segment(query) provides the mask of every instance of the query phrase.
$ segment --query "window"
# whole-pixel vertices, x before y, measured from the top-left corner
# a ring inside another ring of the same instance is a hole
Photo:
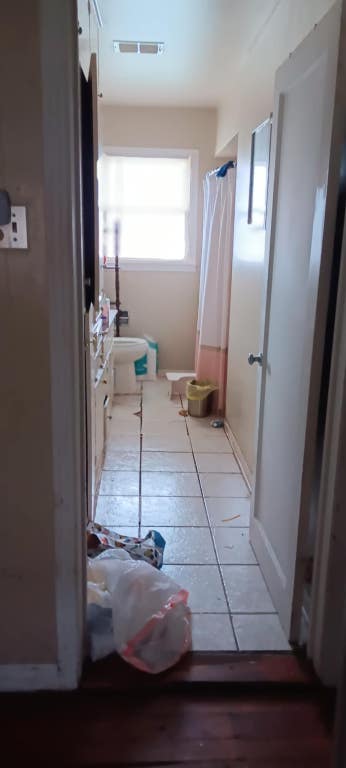
[[[136,268],[193,268],[195,260],[196,178],[196,151],[169,153],[157,153],[152,150],[143,155],[141,149],[135,154],[120,151],[115,154],[107,153],[100,158],[99,165],[100,234],[100,255],[105,266],[114,266],[115,224],[119,221],[119,254],[122,267]]]

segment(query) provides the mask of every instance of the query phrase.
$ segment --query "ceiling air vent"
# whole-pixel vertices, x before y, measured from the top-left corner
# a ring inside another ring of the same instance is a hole
[[[161,55],[164,51],[164,42],[133,41],[113,41],[113,49],[115,53],[124,53],[147,54]]]

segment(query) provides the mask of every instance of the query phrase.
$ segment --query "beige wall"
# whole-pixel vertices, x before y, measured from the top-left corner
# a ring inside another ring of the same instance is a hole
[[[123,326],[121,330],[122,335],[141,337],[145,333],[157,340],[159,345],[159,365],[161,369],[184,370],[193,370],[194,353],[198,299],[197,273],[185,272],[144,272],[121,271],[121,299],[123,308],[129,309],[130,320],[128,326]],[[113,300],[115,296],[114,281],[114,271],[107,269],[104,273],[104,290]]]
[[[147,332],[159,342],[160,354],[160,368],[193,369],[199,286],[199,272],[167,272],[121,271],[121,291],[123,307],[129,311],[130,323],[123,334],[140,336]],[[202,181],[205,172],[215,166],[216,111],[212,109],[118,107],[105,105],[101,108],[100,121],[100,137],[102,146],[165,148],[186,148],[199,150],[199,183],[197,253],[199,259],[201,250],[203,194]],[[108,270],[104,278],[104,288],[114,299],[114,273]]]
[[[247,353],[259,351],[261,344],[260,334],[264,278],[264,232],[253,230],[247,223],[247,211],[250,169],[251,133],[254,128],[267,118],[272,110],[275,73],[277,69],[333,4],[333,0],[281,0],[268,24],[249,51],[247,58],[230,88],[229,100],[220,109],[218,119],[218,150],[222,152],[237,133],[238,139],[237,183],[235,209],[235,227],[230,323],[227,399],[226,416],[251,472],[255,466],[257,366],[250,367],[247,362]]]
[[[275,7],[273,13],[266,24],[248,47],[247,53],[229,85],[228,97],[221,106],[218,113],[217,144],[218,153],[222,150],[239,130],[246,115],[251,116],[257,120],[256,126],[272,109],[275,74],[280,65],[308,34],[314,26],[332,6],[336,0],[281,0]]]
[[[57,656],[54,581],[55,575],[54,530],[50,399],[51,395],[48,314],[48,255],[46,251],[43,206],[43,158],[39,23],[39,2],[13,0],[1,6],[0,40],[0,187],[9,191],[13,204],[25,204],[27,208],[29,250],[25,251],[0,251],[0,318],[2,341],[2,374],[0,379],[1,433],[1,528],[0,603],[1,607],[0,664],[41,663],[54,662]]]

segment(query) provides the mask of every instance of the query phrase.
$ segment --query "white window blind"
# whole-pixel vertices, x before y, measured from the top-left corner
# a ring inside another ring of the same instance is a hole
[[[189,224],[191,173],[190,157],[145,157],[105,155],[99,161],[99,193],[101,246],[100,254],[104,264],[109,265],[114,264],[115,224],[118,220],[120,227],[120,260],[127,261],[182,262],[189,259]]]

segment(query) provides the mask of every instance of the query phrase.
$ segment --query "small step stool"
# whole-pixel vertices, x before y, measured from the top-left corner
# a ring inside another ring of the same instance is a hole
[[[166,377],[170,385],[168,394],[171,399],[177,395],[181,395],[185,396],[186,387],[186,383],[191,380],[196,378],[196,372],[185,372],[179,371],[177,372],[166,372]]]

